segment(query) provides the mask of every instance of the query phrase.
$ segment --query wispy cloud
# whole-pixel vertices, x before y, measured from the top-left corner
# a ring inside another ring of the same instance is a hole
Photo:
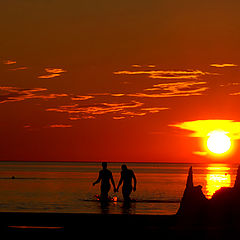
[[[116,120],[121,120],[126,118],[122,116],[121,116],[114,116],[113,119]]]
[[[125,111],[121,113],[124,115],[128,115],[132,117],[135,116],[143,116],[147,114],[146,112],[137,112],[129,111]]]
[[[194,151],[193,154],[201,156],[206,156],[208,153],[204,151]]]
[[[130,66],[137,68],[141,68],[142,66],[138,64],[134,64]]]
[[[90,95],[97,96],[106,96],[119,97],[126,96],[126,94],[122,93],[94,93]]]
[[[128,96],[137,97],[155,98],[176,97],[197,96],[201,95],[209,88],[205,86],[202,86],[207,84],[207,82],[187,81],[183,81],[185,82],[164,83],[156,84],[151,88],[146,89],[143,91],[159,91],[159,93],[137,93],[127,94]]]
[[[168,110],[170,108],[164,107],[150,107],[146,108],[141,108],[142,111],[146,111],[150,113],[157,113],[164,110]]]
[[[38,78],[43,79],[48,79],[60,76],[60,74],[47,74],[49,75],[44,75],[38,76]]]
[[[48,73],[58,74],[62,73],[67,72],[67,71],[61,68],[45,68],[45,71]]]
[[[77,116],[71,117],[70,115],[69,120],[73,120],[71,121],[86,119],[84,120],[89,119],[96,119],[96,117],[94,116],[87,116],[83,115],[81,116]]]
[[[61,74],[67,72],[67,71],[61,68],[45,68],[45,70],[47,73],[47,74],[39,76],[38,77],[38,78],[43,79],[48,79],[56,77],[61,76]]]
[[[72,126],[73,125],[59,124],[53,124],[49,126],[51,127],[49,128],[71,128]]]
[[[121,97],[125,95],[126,94],[118,93],[114,93],[110,94],[111,96],[116,97]]]
[[[22,89],[23,88],[9,87],[0,86],[0,103],[12,102],[23,101],[29,99],[53,99],[59,97],[64,97],[69,96],[66,94],[62,94],[50,93],[49,94],[48,89],[44,88]]]
[[[28,67],[27,67],[16,67],[18,68],[13,68],[7,70],[13,71],[24,70],[28,69]]]
[[[143,70],[135,71],[124,70],[122,71],[115,71],[114,74],[119,75],[146,75],[150,78],[159,79],[197,79],[199,76],[213,74],[215,75],[217,73],[202,72],[204,71],[198,70],[149,70],[141,71]]]
[[[77,95],[71,98],[73,101],[82,101],[90,99],[93,99],[94,97],[95,96],[85,95]]]
[[[150,64],[146,67],[153,68],[157,67],[155,66],[157,65]]]
[[[15,64],[17,62],[14,60],[5,60],[4,59],[3,64],[10,65]]]
[[[77,104],[70,105],[66,105],[55,108],[50,108],[46,110],[48,111],[52,111],[70,114],[70,118],[72,118],[72,120],[76,120],[76,118],[84,118],[92,116],[96,117],[96,116],[100,115],[104,115],[109,113],[113,113],[122,114],[127,110],[129,109],[133,109],[141,107],[143,103],[135,101],[130,101],[132,102],[124,103],[103,103],[84,106]]]
[[[240,95],[240,92],[236,92],[234,93],[233,93],[228,94],[232,96],[236,96]]]
[[[225,120],[213,119],[209,120],[199,120],[183,122],[168,125],[171,127],[175,127],[192,132],[187,136],[192,137],[207,137],[209,133],[215,130],[221,130],[225,132],[233,139],[240,139],[240,122],[236,122],[232,120]]]
[[[131,65],[131,67],[138,68],[143,68],[145,66],[143,65],[135,64]],[[145,65],[146,68],[147,67],[148,68],[152,68],[156,67],[156,66],[152,64],[147,64],[149,65]]]
[[[131,117],[144,116],[150,113],[153,114],[153,113],[157,113],[164,110],[168,110],[170,108],[164,107],[141,107],[144,105],[142,102],[134,101],[130,101],[132,102],[120,103],[101,103],[89,105],[82,105],[78,104],[64,105],[59,107],[46,109],[48,110],[45,111],[50,111],[62,113],[68,113],[69,115],[69,119],[71,120],[88,119],[93,119],[97,117],[102,115],[111,114],[112,118],[116,120],[126,118],[126,116]]]
[[[238,65],[231,63],[220,64],[214,63],[215,64],[211,64],[210,66],[219,68],[230,67],[234,67],[238,66]]]

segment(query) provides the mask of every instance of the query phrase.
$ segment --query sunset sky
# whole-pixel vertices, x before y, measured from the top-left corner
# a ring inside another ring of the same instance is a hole
[[[47,161],[118,161],[122,162],[135,161],[158,162],[202,162],[209,161],[238,162],[240,152],[238,144],[240,137],[240,20],[240,2],[235,0],[223,1],[219,0],[203,1],[154,0],[142,1],[128,0],[116,1],[104,0],[100,1],[80,0],[13,0],[0,2],[0,27],[1,31],[0,46],[0,109],[1,113],[0,124],[0,160]],[[232,152],[222,157],[217,157],[208,153],[203,144],[209,131],[223,127],[233,142]]]

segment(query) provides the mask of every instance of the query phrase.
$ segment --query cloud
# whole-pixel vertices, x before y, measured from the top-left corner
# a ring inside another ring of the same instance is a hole
[[[150,64],[146,67],[153,68],[157,67],[156,66],[152,64]]]
[[[123,113],[127,112],[127,110],[142,107],[143,103],[135,101],[130,101],[132,102],[124,103],[102,103],[90,105],[83,106],[78,104],[68,105],[62,106],[55,108],[50,108],[45,110],[48,111],[52,111],[57,112],[66,113],[70,114],[70,118],[73,120],[80,119],[88,117],[88,118],[94,116],[94,117],[111,113],[123,114]]]
[[[240,92],[234,92],[236,93],[231,93],[228,95],[235,96],[240,95]]]
[[[132,65],[131,66],[131,67],[140,68],[145,67],[143,66],[138,64],[134,64]],[[147,66],[146,64],[146,67],[151,68],[157,67],[156,66],[152,64],[148,64]]]
[[[27,67],[18,67],[16,68],[8,69],[8,70],[12,71],[25,70],[29,68]]]
[[[48,74],[43,75],[39,76],[38,77],[38,78],[43,79],[47,79],[57,77],[62,75],[60,74],[67,72],[67,71],[61,68],[45,68],[45,70]]]
[[[124,96],[127,94],[119,93],[94,93],[90,95],[99,96],[105,96],[120,97]]]
[[[69,114],[69,119],[72,120],[89,119],[93,119],[99,116],[109,114],[113,114],[112,118],[116,120],[123,119],[127,117],[125,116],[131,117],[144,116],[150,113],[152,114],[157,113],[164,110],[168,110],[170,108],[164,107],[147,107],[143,108],[143,103],[136,101],[130,101],[132,102],[120,103],[107,103],[105,102],[96,104],[88,105],[73,104],[69,105],[65,105],[53,108],[49,108],[45,111],[54,112],[65,113]]]
[[[54,124],[49,126],[51,127],[49,128],[68,128],[72,127],[72,125],[58,124]]]
[[[240,85],[240,83],[235,82],[233,83],[228,83],[227,85],[223,85],[224,87],[227,86],[235,86],[233,87],[238,86]],[[240,94],[239,90],[238,92],[229,93],[230,96],[236,96],[240,95]]]
[[[202,72],[204,71],[196,70],[157,70],[133,71],[123,70],[125,71],[118,71],[114,72],[114,74],[119,75],[147,75],[150,77],[148,78],[161,79],[197,79],[199,76],[212,74],[216,75],[216,73]]]
[[[45,68],[45,71],[49,73],[57,74],[67,72],[66,70],[59,68]]]
[[[69,105],[61,106],[57,108],[53,108],[47,109],[47,111],[64,112],[72,114],[75,113],[80,113],[87,114],[98,115],[115,112],[119,112],[125,109],[134,108],[139,107],[143,105],[143,103],[133,101],[129,103],[104,103],[82,106],[78,104]]]
[[[118,120],[125,119],[125,117],[120,116],[116,116],[112,118],[115,120]]]
[[[117,94],[110,94],[111,96],[116,97],[121,97],[125,95],[126,94],[119,93],[115,93]]]
[[[110,111],[116,112],[121,111],[125,109],[141,107],[143,104],[143,103],[135,101],[133,101],[129,103],[102,103],[102,104],[108,113]]]
[[[136,97],[156,98],[171,97],[177,97],[196,96],[203,95],[203,91],[204,92],[209,88],[201,85],[206,85],[207,83],[208,82],[185,81],[184,82],[166,83],[155,84],[152,88],[145,89],[145,91],[160,91],[160,93],[139,93],[127,94],[127,96]]]
[[[167,110],[170,108],[164,107],[150,107],[146,108],[141,108],[142,111],[146,111],[150,113],[158,113],[160,111]]]
[[[71,98],[73,101],[82,101],[94,98],[94,96],[86,95],[77,95]]]
[[[59,74],[47,74],[49,75],[44,75],[38,76],[38,78],[43,79],[47,79],[57,77],[61,75]]]
[[[97,117],[93,116],[79,116],[77,117],[69,117],[69,120],[76,121],[74,120],[88,119],[94,119]]]
[[[24,66],[20,67],[18,67],[7,69],[11,71],[24,70],[29,68],[25,66]],[[7,65],[11,65],[16,64],[16,61],[14,60],[5,60],[4,59],[3,64]]]
[[[225,63],[227,64],[211,64],[210,66],[219,68],[230,67],[234,67],[238,66],[238,65],[230,63]]]
[[[138,64],[134,64],[130,66],[138,68],[142,67],[142,66]]]
[[[194,151],[193,154],[201,156],[206,156],[208,153],[204,151]]]
[[[139,112],[125,111],[127,112],[122,112],[123,115],[136,116],[144,116],[148,113],[144,112]]]
[[[5,60],[4,59],[3,64],[10,65],[15,64],[17,62],[13,60]]]
[[[62,94],[48,93],[48,89],[44,88],[23,89],[22,88],[10,87],[0,86],[0,103],[13,102],[23,101],[29,99],[45,99],[43,100],[49,99],[53,99],[59,97],[65,97],[69,95],[65,94]]]
[[[226,132],[228,136],[232,139],[240,139],[240,122],[236,122],[233,120],[225,120],[213,119],[209,120],[199,120],[183,122],[168,125],[171,127],[175,127],[192,132],[187,136],[192,137],[202,137],[204,138],[208,136],[209,132],[215,131],[216,130],[220,130]]]

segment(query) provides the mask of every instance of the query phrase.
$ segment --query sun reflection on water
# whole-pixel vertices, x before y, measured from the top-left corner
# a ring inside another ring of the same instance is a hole
[[[207,198],[211,198],[214,193],[219,189],[222,187],[230,187],[231,185],[231,181],[230,168],[225,165],[220,165],[218,166],[211,166],[207,167],[208,173],[207,171],[206,182],[207,180],[206,189],[206,196]]]

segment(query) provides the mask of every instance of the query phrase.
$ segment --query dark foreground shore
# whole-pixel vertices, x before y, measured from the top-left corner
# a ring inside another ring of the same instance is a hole
[[[29,236],[33,237],[38,236],[54,236],[59,237],[65,235],[69,239],[81,238],[84,236],[87,238],[98,238],[102,239],[125,238],[147,237],[152,238],[158,237],[160,239],[213,239],[223,239],[237,237],[240,232],[239,227],[231,223],[224,225],[206,224],[201,224],[191,221],[191,219],[184,219],[175,215],[154,215],[102,214],[82,214],[60,213],[12,213],[0,213],[0,230],[2,234],[7,234],[7,236]]]
[[[66,213],[27,213],[19,212],[15,213],[9,212],[7,213],[0,213],[0,231],[10,234],[47,234],[45,235],[52,234],[69,234],[74,234],[76,239],[76,236],[101,237],[108,239],[116,237],[139,236],[143,234],[151,234],[164,232],[166,235],[170,230],[171,226],[175,224],[176,218],[175,216],[132,215],[124,214],[88,214]]]

